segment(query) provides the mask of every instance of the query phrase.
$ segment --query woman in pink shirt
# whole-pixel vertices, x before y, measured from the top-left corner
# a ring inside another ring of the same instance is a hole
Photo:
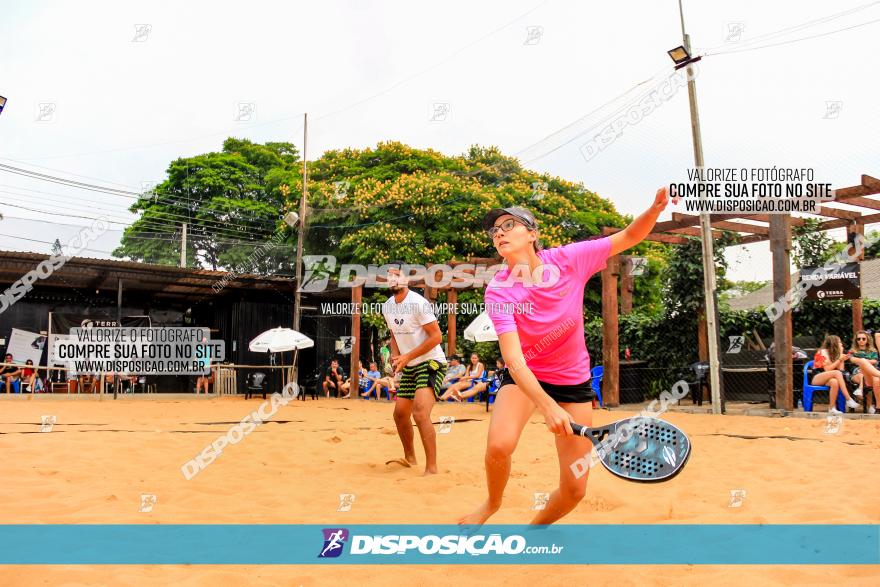
[[[461,525],[482,524],[499,509],[510,472],[511,458],[522,431],[536,407],[541,411],[548,427],[554,434],[560,469],[560,485],[551,495],[547,505],[532,519],[531,524],[551,524],[573,510],[585,494],[588,474],[576,478],[571,469],[572,464],[590,453],[593,445],[588,439],[573,435],[570,422],[591,426],[593,393],[589,383],[590,361],[584,338],[583,297],[586,280],[606,266],[607,259],[640,243],[651,231],[669,200],[665,186],[657,192],[652,206],[623,230],[610,236],[543,250],[538,241],[538,226],[530,211],[516,207],[491,210],[482,221],[497,251],[504,259],[506,268],[497,273],[486,289],[484,301],[499,338],[500,351],[509,369],[499,389],[490,422],[485,460],[489,498],[478,508],[458,521]]]

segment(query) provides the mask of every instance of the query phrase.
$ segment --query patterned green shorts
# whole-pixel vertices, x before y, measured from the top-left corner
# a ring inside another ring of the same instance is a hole
[[[413,366],[408,366],[403,369],[397,396],[404,399],[414,399],[416,390],[428,387],[433,389],[435,398],[439,398],[441,394],[441,385],[444,379],[447,367],[446,363],[442,363],[432,359],[423,362]]]

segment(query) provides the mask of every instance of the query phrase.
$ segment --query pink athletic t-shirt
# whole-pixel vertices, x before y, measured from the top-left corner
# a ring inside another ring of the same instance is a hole
[[[556,271],[546,265],[557,267],[559,276],[550,287],[525,285],[517,274],[511,275],[508,267],[495,274],[485,291],[484,301],[497,335],[517,330],[526,363],[538,380],[551,384],[570,385],[582,383],[590,379],[590,360],[584,336],[583,299],[585,285],[591,276],[605,267],[610,254],[611,242],[609,237],[579,242],[536,252],[545,266],[543,283],[551,282]],[[500,284],[509,278],[512,285],[505,287]]]

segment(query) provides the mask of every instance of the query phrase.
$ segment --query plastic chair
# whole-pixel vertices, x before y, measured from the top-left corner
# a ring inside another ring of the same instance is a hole
[[[478,383],[483,383],[488,382],[488,371],[484,370],[479,378],[472,380],[472,382],[468,389],[470,389]],[[468,398],[468,403],[474,403],[476,396],[475,395]]]
[[[493,403],[497,397],[498,389],[496,386],[496,382],[494,380],[487,389],[486,404],[486,411],[489,412],[489,405]]]
[[[596,366],[591,369],[591,387],[599,401],[600,406],[604,407],[601,391],[601,383],[604,372],[603,366]]]
[[[253,394],[254,391],[262,394],[262,398],[266,400],[266,395],[265,382],[266,374],[262,372],[253,372],[248,375],[247,380],[247,384],[245,396],[245,399],[249,399]]]
[[[805,363],[803,373],[803,407],[805,412],[812,412],[813,404],[813,393],[816,391],[830,391],[830,387],[826,386],[815,386],[810,383],[809,373],[815,361],[811,360]],[[841,412],[846,412],[846,402],[843,393],[839,391],[837,396],[836,407]]]

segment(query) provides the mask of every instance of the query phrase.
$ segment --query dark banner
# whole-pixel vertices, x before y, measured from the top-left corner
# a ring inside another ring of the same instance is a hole
[[[821,268],[802,268],[800,272],[800,280],[811,286],[806,291],[806,300],[849,300],[861,298],[861,276],[859,263],[848,263],[836,270],[826,272]],[[811,275],[815,270],[818,275]]]
[[[115,318],[110,319],[106,315],[94,314],[82,314],[52,313],[50,326],[51,330],[54,334],[68,334],[71,328],[108,327],[115,327],[119,326]],[[121,326],[126,327],[151,327],[149,316],[123,316]]]

